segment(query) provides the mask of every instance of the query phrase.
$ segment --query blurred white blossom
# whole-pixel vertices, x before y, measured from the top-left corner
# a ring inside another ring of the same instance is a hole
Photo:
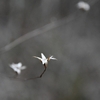
[[[17,64],[13,63],[9,65],[17,74],[20,74],[22,72],[20,71],[26,69],[26,66],[22,66],[22,63],[20,62]]]
[[[81,10],[89,11],[90,9],[90,5],[87,3],[83,1],[81,1],[77,3],[78,10],[79,9],[83,9]]]
[[[51,56],[47,58],[45,56],[42,52],[41,54],[41,58],[36,56],[33,56],[38,59],[42,62],[43,65],[47,65],[48,63],[48,61],[52,60],[50,59],[54,60],[58,60],[52,56]]]

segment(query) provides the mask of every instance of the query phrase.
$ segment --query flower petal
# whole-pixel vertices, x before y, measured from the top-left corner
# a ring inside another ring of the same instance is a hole
[[[22,66],[21,69],[22,70],[26,69],[26,66]]]
[[[42,59],[46,59],[46,58],[42,52],[41,55]]]
[[[16,63],[17,67],[19,67],[19,69],[22,65],[22,63],[20,61],[17,65]]]
[[[42,61],[42,58],[35,56],[33,56],[33,57],[38,59]]]

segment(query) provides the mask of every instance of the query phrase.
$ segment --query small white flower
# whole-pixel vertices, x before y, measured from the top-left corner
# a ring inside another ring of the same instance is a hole
[[[48,63],[48,61],[52,60],[50,59],[54,60],[58,60],[55,58],[52,57],[54,56],[51,56],[48,58],[47,59],[43,53],[41,53],[41,58],[36,56],[33,56],[38,59],[42,62],[43,65],[47,65]]]
[[[90,5],[87,3],[83,1],[80,1],[80,3],[79,1],[77,5],[78,9],[82,9],[86,11],[89,11],[90,9]]]
[[[51,56],[47,58],[45,56],[42,52],[41,54],[41,58],[36,56],[32,56],[40,60],[44,66],[45,69],[44,70],[40,75],[41,76],[35,77],[37,78],[41,78],[45,72],[47,68],[48,60],[49,62],[52,58],[52,60],[58,60],[52,56]],[[30,78],[30,79],[34,79],[35,78]]]
[[[26,66],[22,66],[22,63],[20,62],[17,64],[15,64],[13,63],[9,65],[17,74],[20,74],[22,72],[20,71],[26,69]]]

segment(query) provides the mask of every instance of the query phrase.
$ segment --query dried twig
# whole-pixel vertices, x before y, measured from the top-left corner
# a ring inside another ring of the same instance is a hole
[[[70,16],[67,18],[63,19],[59,21],[52,22],[44,26],[34,30],[35,31],[32,31],[20,37],[9,44],[4,47],[0,49],[0,53],[3,53],[8,51],[15,47],[21,43],[31,38],[40,34],[42,34],[52,29],[56,28],[65,24],[75,19],[75,17],[74,16]]]

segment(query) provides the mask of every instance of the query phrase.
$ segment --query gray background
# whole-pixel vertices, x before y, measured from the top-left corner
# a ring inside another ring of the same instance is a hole
[[[0,100],[100,100],[100,0],[83,0],[90,4],[90,10],[87,12],[77,9],[76,5],[80,0],[0,0]],[[15,74],[13,70],[9,66],[9,64],[14,63],[22,62],[23,64],[27,66],[27,69],[22,71],[22,73],[18,77],[23,79],[28,78],[34,77],[40,75],[44,68],[42,64],[36,59],[31,56],[40,56],[41,52],[45,54],[48,58],[51,54],[59,60],[55,61],[50,61],[47,70],[41,79],[31,80],[26,81],[15,79],[10,78],[10,75],[12,78]]]

